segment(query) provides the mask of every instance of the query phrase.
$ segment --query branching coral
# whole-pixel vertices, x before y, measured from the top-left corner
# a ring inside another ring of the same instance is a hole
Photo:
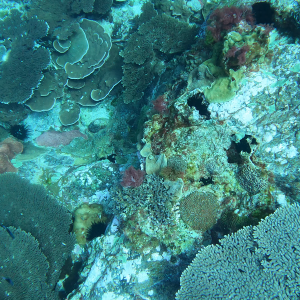
[[[176,300],[222,299],[298,299],[300,291],[299,286],[299,263],[300,255],[299,251],[300,209],[299,205],[289,205],[281,208],[254,227],[250,226],[245,227],[237,232],[222,239],[220,244],[207,246],[199,252],[193,262],[183,273],[181,277],[181,287],[176,296]]]

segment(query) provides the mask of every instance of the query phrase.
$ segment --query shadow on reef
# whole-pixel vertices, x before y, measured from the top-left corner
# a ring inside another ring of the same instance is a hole
[[[210,234],[211,234],[212,244],[219,244],[220,239],[224,238],[225,235],[229,235],[236,232],[246,226],[256,226],[263,219],[274,212],[276,210],[273,210],[268,207],[262,207],[258,208],[246,216],[238,216],[234,211],[230,210],[225,210],[222,214],[220,218],[217,222],[212,228]]]
[[[80,273],[82,272],[83,266],[83,261],[72,263],[72,259],[70,257],[66,262],[64,266],[60,275],[60,280],[63,280],[63,290],[59,291],[59,298],[62,299],[66,299],[68,295],[69,294],[74,290],[76,290],[82,282],[80,279]]]
[[[239,165],[241,165],[243,163],[243,159],[241,155],[241,152],[244,152],[250,154],[251,152],[250,144],[251,145],[257,145],[257,143],[254,137],[252,137],[249,135],[245,135],[239,142],[232,141],[230,148],[225,152],[227,152],[228,162],[231,163],[236,163]]]

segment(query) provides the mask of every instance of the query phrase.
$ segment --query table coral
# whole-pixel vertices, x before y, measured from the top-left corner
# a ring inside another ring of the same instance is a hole
[[[9,15],[0,20],[0,27],[2,43],[6,48],[8,53],[6,59],[1,63],[0,70],[1,74],[0,83],[0,102],[5,103],[22,103],[29,99],[33,93],[33,89],[38,86],[43,77],[42,70],[48,67],[50,63],[50,54],[49,50],[38,44],[39,40],[46,36],[48,32],[48,27],[47,23],[35,17],[26,19],[18,10],[11,10]]]
[[[139,100],[143,95],[144,91],[154,78],[156,70],[155,65],[159,65],[159,60],[158,55],[155,55],[155,50],[167,54],[179,53],[189,48],[194,41],[196,33],[196,26],[191,26],[186,22],[182,22],[165,14],[161,15],[156,15],[147,22],[139,26],[138,31],[131,35],[122,53],[125,64],[123,67],[124,74],[122,79],[122,83],[125,89],[124,94],[124,102],[127,103]]]

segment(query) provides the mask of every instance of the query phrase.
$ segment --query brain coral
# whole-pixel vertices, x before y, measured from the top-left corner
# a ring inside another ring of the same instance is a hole
[[[219,205],[217,199],[215,195],[211,193],[197,192],[193,192],[186,197],[181,200],[180,205],[180,214],[183,221],[195,230],[200,230],[204,232],[211,228],[215,224],[217,220],[217,214]]]

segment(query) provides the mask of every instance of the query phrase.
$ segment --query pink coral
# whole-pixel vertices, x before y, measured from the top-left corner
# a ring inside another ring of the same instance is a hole
[[[166,97],[165,95],[161,95],[159,96],[152,102],[153,104],[154,109],[160,113],[160,114],[168,112],[167,101],[166,102]]]
[[[73,130],[69,131],[61,132],[51,130],[45,132],[38,137],[36,139],[36,143],[41,146],[50,147],[55,147],[64,146],[70,144],[72,140],[78,137],[82,137],[85,139],[89,138],[84,134],[82,133],[78,130]]]
[[[22,143],[21,143],[16,140],[12,138],[8,138],[6,139],[0,143],[0,174],[8,172],[17,172],[17,169],[11,164],[10,160],[23,151],[23,147]]]
[[[127,169],[126,169],[124,173],[122,178],[121,185],[124,187],[137,187],[141,185],[143,183],[144,179],[145,172],[141,170],[137,170],[132,166],[131,166]]]

